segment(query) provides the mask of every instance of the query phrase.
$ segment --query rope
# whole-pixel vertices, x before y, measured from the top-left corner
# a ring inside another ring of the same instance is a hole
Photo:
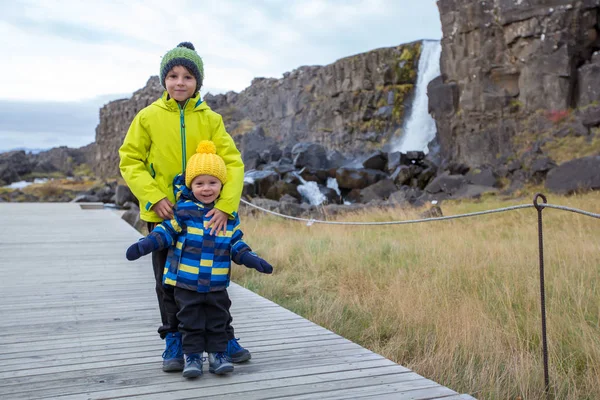
[[[598,214],[573,208],[568,207],[564,206],[548,204],[541,204],[540,206],[544,208],[546,207],[551,208],[563,210],[581,214],[595,218],[600,218],[600,214]]]
[[[427,218],[414,220],[396,221],[370,222],[329,221],[295,217],[275,212],[253,204],[243,199],[240,199],[243,203],[267,213],[284,218],[300,221],[307,222],[308,227],[309,226],[315,223],[335,225],[396,225],[447,220],[461,218],[501,212],[534,207],[532,204],[526,204],[513,206],[491,210],[448,216]]]
[[[328,221],[296,217],[269,210],[251,203],[243,199],[240,200],[245,204],[260,210],[266,213],[288,219],[304,222],[309,226],[314,224],[345,225],[396,225],[438,221],[456,219],[515,210],[535,207],[533,204],[527,204],[512,206],[490,210],[449,216],[400,221],[366,222],[332,221]],[[559,209],[578,213],[596,218],[600,218],[600,214],[593,213],[573,208],[543,203],[538,206],[544,208],[546,207]]]

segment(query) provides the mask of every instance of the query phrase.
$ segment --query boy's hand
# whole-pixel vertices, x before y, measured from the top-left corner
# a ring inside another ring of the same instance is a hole
[[[212,208],[206,215],[208,217],[213,217],[209,221],[209,227],[211,228],[210,235],[218,235],[219,231],[222,231],[224,235],[227,230],[227,225],[228,215],[224,212],[216,208]]]
[[[173,204],[165,197],[155,204],[151,208],[158,216],[164,220],[170,220],[174,217],[173,210]]]
[[[256,253],[248,251],[242,254],[240,258],[241,263],[249,268],[253,268],[262,273],[271,274],[273,270],[273,268],[268,262],[261,258],[256,255]]]
[[[139,241],[128,248],[126,252],[126,258],[131,261],[136,260],[142,256],[149,254],[152,250],[153,244],[151,240],[147,238],[144,238]]]

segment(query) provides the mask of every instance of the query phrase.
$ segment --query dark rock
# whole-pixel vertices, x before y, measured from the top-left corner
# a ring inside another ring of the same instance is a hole
[[[298,193],[296,185],[282,181],[276,181],[273,185],[269,187],[264,197],[269,199],[278,201],[285,195],[294,197],[299,200],[301,199],[300,193]]]
[[[403,206],[410,205],[410,203],[407,197],[407,192],[404,190],[398,190],[389,195],[388,200],[388,204],[394,205],[398,205]]]
[[[542,156],[534,159],[530,165],[529,170],[530,180],[534,183],[538,184],[543,182],[546,177],[547,173],[557,165],[553,160],[546,156]]]
[[[115,198],[114,203],[118,206],[122,206],[128,202],[138,203],[138,201],[131,191],[128,186],[122,185],[117,185],[115,193]]]
[[[435,165],[431,165],[420,172],[417,177],[417,186],[418,188],[423,190],[436,175],[437,173],[437,168]]]
[[[383,171],[366,169],[346,168],[339,168],[336,172],[336,179],[340,188],[349,189],[361,189],[373,184],[380,180],[387,178],[387,174],[381,172]]]
[[[459,190],[468,183],[465,177],[461,175],[450,175],[442,174],[434,179],[425,189],[426,192],[433,194],[443,192],[447,194],[452,195],[459,191]]]
[[[595,53],[591,61],[585,64],[578,69],[578,104],[584,106],[595,101],[600,101],[600,53]]]
[[[467,184],[461,188],[453,194],[453,198],[480,198],[483,194],[490,193],[494,193],[494,194],[499,192],[499,190],[493,187],[487,185]]]
[[[288,194],[284,194],[279,200],[279,202],[284,203],[292,203],[297,204],[301,202],[296,198]]]
[[[496,173],[490,168],[484,168],[482,169],[471,170],[466,176],[468,183],[475,185],[483,186],[494,187],[498,185],[498,179]]]
[[[73,203],[94,203],[101,202],[101,200],[98,196],[86,194],[80,194],[82,195],[78,195],[72,200],[70,201]]]
[[[279,176],[276,172],[270,171],[250,171],[245,173],[245,181],[248,185],[246,186],[248,191],[252,191],[255,196],[265,197],[270,187],[275,184],[279,180]],[[245,194],[252,196],[249,192]]]
[[[10,152],[0,153],[0,180],[8,184],[22,180],[22,177],[32,172],[33,166],[30,159],[24,151],[12,151]]]
[[[138,207],[133,207],[125,212],[121,217],[124,220],[132,226],[139,232],[145,234],[147,233],[147,223],[140,219],[140,213]]]
[[[326,200],[325,200],[324,204],[342,204],[343,202],[342,197],[337,192],[337,191],[331,188],[324,186],[319,186],[320,193],[324,195]]]
[[[587,108],[582,114],[582,124],[587,127],[594,127],[600,125],[600,106],[593,106]]]
[[[398,190],[394,182],[390,179],[383,179],[361,190],[360,197],[360,201],[363,203],[368,203],[373,200],[383,200],[387,199],[390,195]]]
[[[441,209],[438,205],[433,205],[426,211],[420,214],[420,218],[428,219],[431,218],[436,218],[443,217],[443,213]]]
[[[341,167],[347,164],[349,161],[342,153],[336,150],[332,150],[327,153],[328,164],[330,168],[334,168],[336,169]]]
[[[401,186],[409,183],[413,176],[414,171],[408,166],[404,165],[401,165],[391,174],[390,179],[392,179],[397,186]]]
[[[427,86],[428,100],[428,110],[430,114],[440,116],[450,116],[456,112],[458,104],[458,95],[459,91],[456,83],[451,82],[451,83],[444,84],[441,76],[438,76],[431,81]]]
[[[325,169],[329,167],[325,148],[321,145],[314,143],[297,143],[292,149],[293,164],[297,168],[308,167],[318,169]]]
[[[447,167],[448,172],[449,171],[450,175],[464,175],[469,172],[470,168],[468,165],[461,163],[450,163]]]
[[[408,151],[407,153],[406,151],[406,156],[407,164],[418,164],[423,160],[425,159],[425,155],[423,151]]]
[[[569,194],[581,191],[596,190],[600,190],[600,156],[591,156],[568,161],[549,171],[545,184],[545,187],[552,192],[560,194]]]
[[[364,160],[362,164],[364,168],[384,171],[386,167],[388,160],[386,154],[380,151],[375,151],[377,152],[372,153]]]

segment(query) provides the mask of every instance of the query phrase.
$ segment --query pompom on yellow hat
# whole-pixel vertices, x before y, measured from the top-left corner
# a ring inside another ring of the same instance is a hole
[[[185,173],[185,185],[189,188],[193,179],[200,175],[209,175],[218,178],[223,185],[227,179],[227,174],[225,162],[220,156],[216,154],[216,146],[212,141],[204,140],[199,142],[195,154],[188,160]]]

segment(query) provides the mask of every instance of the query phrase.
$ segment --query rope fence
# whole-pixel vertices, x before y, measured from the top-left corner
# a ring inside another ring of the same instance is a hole
[[[292,220],[306,222],[308,226],[315,224],[344,225],[396,225],[420,223],[447,220],[470,217],[503,212],[536,207],[534,204],[524,204],[477,212],[448,216],[427,218],[412,220],[389,221],[369,222],[331,221],[296,217],[284,214],[267,209],[241,199],[241,202],[249,206],[257,209],[269,214]],[[573,212],[600,219],[600,214],[590,212],[564,206],[548,204],[539,205],[543,208],[551,208]]]
[[[427,218],[412,220],[405,220],[373,222],[329,221],[296,217],[283,214],[258,206],[243,199],[240,201],[249,206],[270,214],[283,218],[304,222],[309,226],[316,224],[369,226],[384,225],[396,225],[420,223],[448,220],[478,216],[522,209],[533,208],[537,209],[538,221],[539,261],[540,295],[541,316],[542,334],[542,347],[544,370],[544,389],[547,399],[551,398],[549,375],[548,362],[547,330],[546,321],[545,290],[544,267],[543,224],[543,219],[542,212],[545,208],[549,208],[576,213],[598,219],[600,219],[600,214],[569,207],[558,205],[548,204],[546,196],[540,193],[536,193],[533,199],[533,204],[524,204],[477,212],[448,216]]]

